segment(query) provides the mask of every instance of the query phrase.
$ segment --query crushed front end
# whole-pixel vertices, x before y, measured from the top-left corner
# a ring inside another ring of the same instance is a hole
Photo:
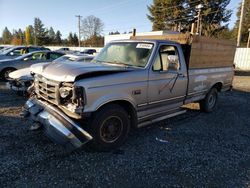
[[[63,146],[68,149],[75,149],[80,147],[87,142],[92,139],[92,136],[81,127],[77,121],[77,119],[81,119],[83,115],[84,100],[84,89],[81,87],[75,87],[73,83],[65,83],[52,81],[45,78],[39,75],[36,75],[34,85],[34,93],[33,97],[28,100],[25,105],[24,110],[22,114],[24,117],[32,119],[34,123],[38,123],[42,125],[42,128],[48,137],[53,141]]]

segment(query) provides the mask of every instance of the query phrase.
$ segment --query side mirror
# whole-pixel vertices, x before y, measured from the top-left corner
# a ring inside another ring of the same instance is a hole
[[[14,52],[10,52],[10,55],[13,56],[14,54]]]

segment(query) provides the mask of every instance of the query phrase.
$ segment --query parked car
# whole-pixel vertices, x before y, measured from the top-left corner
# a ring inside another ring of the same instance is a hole
[[[7,85],[11,90],[18,91],[25,95],[28,93],[29,93],[28,88],[32,85],[34,77],[31,75],[31,71],[29,66],[28,68],[25,68],[14,71],[9,74],[9,81]],[[72,55],[65,55],[58,58],[53,61],[54,62],[60,63],[71,62],[90,62],[94,57],[95,56],[87,55],[74,55],[70,54]]]
[[[92,55],[96,53],[97,53],[96,49],[86,49],[81,52],[83,54],[88,54]]]
[[[67,47],[62,47],[64,48],[60,48],[57,50],[55,51],[69,51],[71,50]]]
[[[92,63],[54,63],[47,66],[40,65],[32,66],[31,70],[34,74],[34,95],[26,103],[22,115],[38,122],[37,127],[41,126],[50,139],[70,149],[75,149],[90,141],[90,146],[98,150],[109,150],[117,148],[125,141],[131,127],[139,128],[161,120],[185,113],[185,109],[181,108],[185,103],[200,102],[201,111],[212,112],[217,107],[218,92],[230,90],[232,86],[234,53],[236,46],[230,41],[197,36],[176,35],[164,36],[146,36],[135,38],[130,40],[114,41],[108,44],[104,48],[94,59]]]
[[[0,48],[0,52],[4,49],[11,47],[13,46],[10,45],[1,45]]]
[[[68,54],[61,57],[55,60],[54,62],[69,62],[67,61],[72,62],[89,62],[94,59],[95,56],[91,55],[83,54],[73,53],[75,54]]]
[[[44,62],[49,62],[54,60],[60,57],[65,54],[59,52],[43,51],[35,51],[13,59],[0,60],[0,77],[4,80],[8,80],[9,76],[9,73],[18,69],[29,67],[33,64]]]
[[[5,50],[1,53],[0,54],[0,60],[7,59],[13,59],[28,53],[36,51],[50,51],[50,49],[44,47],[30,46],[15,46],[13,47],[8,48],[10,49]]]
[[[10,50],[8,49],[13,48],[13,46],[4,46],[4,48],[0,49],[0,54],[7,50]]]

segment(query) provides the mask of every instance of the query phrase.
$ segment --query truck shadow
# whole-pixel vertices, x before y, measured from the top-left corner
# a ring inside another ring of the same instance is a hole
[[[250,71],[236,70],[235,71],[235,76],[250,76]]]

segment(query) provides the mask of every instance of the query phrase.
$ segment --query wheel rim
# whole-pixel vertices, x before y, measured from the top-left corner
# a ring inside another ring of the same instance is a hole
[[[101,126],[100,132],[100,136],[103,141],[107,143],[111,143],[116,141],[117,140],[118,140],[122,133],[123,127],[123,123],[120,117],[116,116],[111,116],[107,118],[103,121],[103,122]]]
[[[216,94],[214,93],[210,95],[208,99],[208,102],[209,108],[213,108],[215,106],[216,102]]]

